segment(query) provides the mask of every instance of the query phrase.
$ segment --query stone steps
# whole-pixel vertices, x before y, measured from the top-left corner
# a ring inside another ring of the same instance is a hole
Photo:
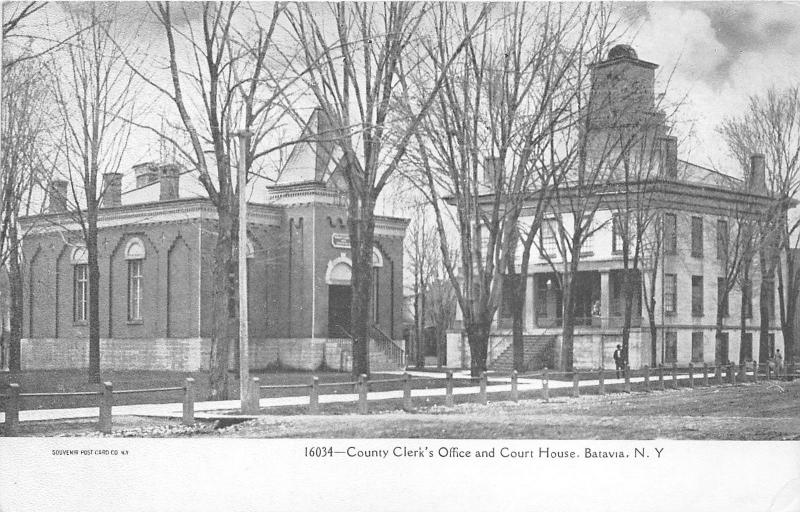
[[[527,366],[524,371],[540,369],[545,366],[552,367],[552,356],[548,353],[554,345],[555,337],[551,336],[523,336],[524,349],[523,352],[523,359]],[[513,371],[513,345],[509,345],[507,349],[503,352],[489,364],[489,369],[496,371],[509,372]]]

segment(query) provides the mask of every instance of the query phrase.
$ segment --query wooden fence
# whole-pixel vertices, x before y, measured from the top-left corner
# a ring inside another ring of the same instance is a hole
[[[670,389],[679,389],[679,380],[685,380],[685,387],[693,388],[697,385],[705,386],[750,382],[757,383],[762,376],[766,380],[800,377],[794,365],[787,365],[786,372],[776,375],[776,369],[769,364],[753,362],[749,364],[710,365],[679,367],[673,363],[670,367],[657,366],[655,378],[647,365],[635,373],[626,368],[622,373],[622,390],[628,393],[632,391],[631,377],[641,378],[643,392],[652,392],[654,383],[658,390],[667,390],[667,374]],[[182,424],[194,425],[195,382],[193,378],[187,378],[183,386],[145,389],[114,390],[112,382],[103,382],[95,392],[63,392],[29,393],[21,392],[19,384],[11,383],[8,387],[9,393],[0,397],[7,399],[5,418],[5,436],[12,436],[18,432],[21,400],[27,397],[92,396],[98,397],[98,430],[109,434],[112,429],[112,412],[115,395],[166,392],[182,392],[183,399]],[[356,409],[359,414],[368,414],[370,386],[381,384],[399,384],[402,390],[402,408],[409,411],[413,410],[413,381],[445,381],[445,405],[451,408],[454,404],[454,377],[452,371],[447,371],[444,378],[415,376],[405,373],[397,378],[369,380],[366,375],[361,375],[356,381],[320,383],[318,376],[313,376],[308,384],[274,385],[261,385],[258,378],[251,379],[254,395],[260,398],[262,390],[308,389],[308,413],[320,414],[320,397],[322,388],[351,387],[357,396]],[[489,386],[510,386],[511,401],[519,401],[519,379],[541,379],[540,399],[550,401],[550,379],[572,380],[571,396],[580,397],[581,382],[597,380],[597,394],[604,395],[606,391],[606,379],[608,375],[616,376],[616,371],[603,369],[567,372],[553,372],[546,368],[538,372],[519,374],[513,370],[509,380],[489,380],[486,371],[478,378],[465,377],[460,379],[478,383],[477,400],[480,404],[488,403],[487,390]]]

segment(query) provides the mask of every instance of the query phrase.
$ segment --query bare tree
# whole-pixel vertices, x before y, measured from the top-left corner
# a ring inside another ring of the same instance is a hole
[[[3,54],[2,67],[3,71],[7,71],[19,64],[40,59],[74,40],[81,31],[87,30],[89,26],[84,26],[76,31],[68,30],[66,36],[53,37],[49,32],[41,30],[41,24],[37,20],[49,2],[30,1],[28,2],[5,2],[2,6],[2,44]]]
[[[777,275],[780,318],[787,361],[792,361],[796,354],[794,343],[800,288],[800,217],[788,214],[791,202],[797,195],[800,184],[800,87],[794,86],[783,90],[772,88],[762,95],[751,96],[745,110],[741,115],[728,118],[719,129],[732,155],[740,164],[742,169],[749,170],[751,154],[761,154],[765,155],[766,171],[766,194],[773,196],[775,207],[761,215],[760,231],[774,234],[768,238],[763,252],[760,256],[762,283],[767,282],[773,267]],[[762,327],[760,343],[764,347],[769,318],[768,311],[762,308],[761,319]],[[767,297],[768,289],[761,291],[762,301]]]
[[[238,224],[237,196],[246,191],[246,184],[235,183],[236,156],[234,134],[240,130],[248,133],[245,166],[249,180],[256,176],[266,177],[267,161],[282,150],[290,142],[275,142],[276,136],[282,127],[285,111],[280,100],[286,97],[286,89],[293,79],[274,65],[272,53],[278,22],[286,7],[282,3],[255,5],[232,3],[173,4],[168,1],[150,4],[150,10],[163,30],[166,46],[166,85],[158,74],[151,74],[143,67],[126,60],[133,72],[175,106],[179,120],[169,124],[170,130],[137,124],[140,128],[149,130],[175,149],[176,153],[198,172],[200,181],[217,212],[217,228],[213,267],[213,318],[211,338],[210,391],[211,398],[227,398],[230,391],[229,363],[231,348],[238,338],[237,264]]]
[[[414,165],[422,171],[417,185],[434,207],[446,269],[458,299],[471,354],[471,370],[474,376],[486,369],[489,330],[500,303],[504,278],[512,287],[515,323],[514,349],[516,366],[522,366],[522,315],[528,262],[531,248],[550,194],[549,190],[571,160],[564,135],[576,120],[577,101],[586,76],[584,66],[602,17],[593,6],[518,5],[503,6],[481,24],[480,31],[469,40],[466,50],[451,67],[416,140]],[[436,41],[426,49],[434,70],[453,56],[453,46],[472,25],[469,6],[437,5],[434,27]],[[450,224],[457,227],[460,237],[459,262],[449,259],[445,234]],[[424,89],[432,71],[418,68],[411,90]],[[515,248],[522,249],[521,279],[516,274]],[[452,209],[440,204],[442,197],[452,204]]]
[[[409,69],[421,65],[419,61],[409,59],[421,36],[420,28],[428,23],[430,7],[426,4],[393,2],[373,4],[343,3],[322,5],[298,4],[289,17],[296,41],[302,50],[301,67],[308,70],[303,82],[331,124],[330,133],[322,135],[336,147],[337,164],[347,185],[349,230],[353,265],[351,322],[354,339],[353,374],[369,373],[368,322],[372,283],[371,265],[374,236],[375,208],[378,197],[397,170],[409,143],[443,80],[443,72],[432,76],[432,90],[416,97],[413,105],[399,103],[402,76]],[[458,55],[489,7],[481,6],[474,25],[455,50]],[[454,57],[443,65],[445,71]]]
[[[91,381],[100,382],[99,271],[98,260],[98,214],[103,191],[99,181],[102,174],[116,172],[127,144],[130,127],[120,119],[124,116],[130,117],[135,92],[130,87],[132,75],[125,66],[122,55],[115,46],[110,35],[116,31],[117,18],[115,5],[107,4],[92,4],[87,7],[66,6],[67,14],[76,36],[73,43],[62,48],[58,54],[63,60],[51,60],[54,69],[53,92],[57,111],[62,130],[60,143],[63,147],[60,162],[71,184],[71,217],[79,226],[80,232],[73,243],[85,245],[88,263],[88,287],[89,373]]]
[[[413,282],[411,288],[413,299],[412,313],[414,320],[414,343],[408,348],[409,356],[417,367],[424,367],[424,353],[423,348],[424,332],[427,316],[427,303],[429,287],[435,282],[439,265],[438,233],[426,214],[424,204],[418,206],[417,210],[407,230],[404,245],[405,256],[404,261],[409,273],[413,276]]]
[[[9,339],[2,344],[9,343],[9,369],[20,370],[20,342],[22,334],[23,298],[23,286],[20,245],[25,234],[19,230],[18,216],[31,213],[33,188],[42,178],[39,171],[43,166],[41,155],[45,150],[46,115],[48,111],[47,98],[46,70],[39,64],[31,62],[5,69],[3,75],[4,84],[0,117],[2,121],[2,138],[0,142],[0,267],[7,268],[9,288]]]

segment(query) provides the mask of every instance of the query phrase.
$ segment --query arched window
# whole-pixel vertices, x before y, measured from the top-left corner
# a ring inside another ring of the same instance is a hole
[[[88,253],[85,247],[81,246],[76,248],[72,251],[71,262],[73,266],[73,320],[77,323],[82,323],[87,321],[88,317]]]
[[[141,308],[143,292],[143,264],[146,254],[145,248],[143,242],[138,238],[133,238],[126,244],[125,257],[128,263],[128,322],[140,322],[142,319],[142,312]]]

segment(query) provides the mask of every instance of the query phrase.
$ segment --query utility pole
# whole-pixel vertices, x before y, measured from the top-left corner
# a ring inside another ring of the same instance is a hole
[[[233,133],[239,140],[239,148],[240,152],[237,169],[238,205],[238,281],[239,303],[239,367],[240,405],[242,414],[254,414],[258,412],[258,391],[251,385],[249,373],[249,353],[247,263],[247,204],[246,181],[246,160],[248,140],[251,135],[249,131],[244,130]]]

